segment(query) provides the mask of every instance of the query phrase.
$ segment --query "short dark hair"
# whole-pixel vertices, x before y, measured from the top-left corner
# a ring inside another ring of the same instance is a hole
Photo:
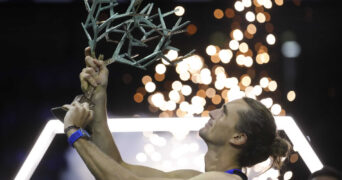
[[[290,147],[288,141],[278,136],[277,133],[275,121],[273,116],[271,113],[263,104],[256,100],[250,98],[244,97],[243,99],[249,106],[249,110],[245,111],[238,111],[240,119],[235,128],[240,132],[246,133],[247,137],[247,142],[241,147],[241,151],[238,156],[238,161],[242,167],[249,167],[254,165],[265,160],[271,156],[273,160],[273,164],[280,169],[281,163],[281,158],[287,155],[289,151]]]
[[[333,177],[337,179],[338,180],[342,180],[341,173],[339,171],[332,167],[326,166],[321,169],[317,171],[316,171],[309,176],[309,180],[311,180],[316,177],[325,176]]]

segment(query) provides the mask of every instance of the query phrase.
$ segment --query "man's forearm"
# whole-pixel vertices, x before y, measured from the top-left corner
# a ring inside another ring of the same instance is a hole
[[[74,144],[74,146],[79,154],[82,158],[88,168],[97,179],[106,180],[106,179],[117,180],[139,180],[139,178],[134,174],[125,168],[121,166],[118,162],[115,161],[106,154],[99,149],[95,144],[90,141],[81,138],[77,140]],[[68,135],[69,137],[73,132],[77,131],[75,130],[70,132]]]
[[[122,159],[119,151],[116,145],[112,136],[112,134],[109,129],[107,121],[107,110],[106,104],[107,98],[107,94],[105,89],[97,89],[96,95],[93,99],[94,103],[96,104],[94,108],[94,120],[90,125],[90,126],[92,133],[92,137],[91,139],[94,144],[106,154],[119,163],[121,163]]]

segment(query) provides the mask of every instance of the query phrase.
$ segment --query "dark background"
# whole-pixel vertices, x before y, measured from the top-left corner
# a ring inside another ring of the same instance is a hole
[[[58,3],[38,3],[27,1],[12,1],[0,3],[0,76],[1,80],[0,127],[1,140],[0,179],[12,179],[18,171],[38,136],[48,120],[54,118],[50,112],[50,108],[62,105],[71,102],[75,95],[81,94],[78,75],[84,65],[83,58],[83,49],[88,45],[80,25],[86,14],[82,2]],[[339,124],[341,112],[340,66],[341,54],[340,44],[341,30],[340,7],[336,1],[318,0],[305,0],[296,4],[292,1],[285,1],[285,5],[280,7],[276,6],[270,12],[275,33],[278,38],[277,44],[270,49],[272,62],[264,67],[272,78],[278,81],[279,92],[275,98],[296,121],[305,134],[310,138],[311,144],[323,163],[341,170],[341,157],[339,148],[342,144]],[[213,32],[223,30],[228,33],[230,20],[218,20],[213,18],[212,13],[214,9],[232,7],[232,1],[178,2],[164,2],[156,5],[169,11],[175,4],[182,4],[187,8],[185,18],[198,26],[198,32],[193,36],[183,35],[174,40],[175,46],[186,51],[195,48],[199,54],[208,59],[205,50],[206,46],[211,43],[208,37]],[[141,77],[146,74],[151,74],[152,70],[142,71],[120,64],[110,65],[109,100],[108,111],[110,115],[130,117],[137,113],[153,116],[158,115],[149,113],[146,100],[140,104],[133,103],[133,95],[137,87],[142,86]],[[61,157],[67,146],[65,137],[57,136],[34,175],[32,179],[58,179],[58,173],[65,168],[65,160]],[[300,56],[292,60],[286,59],[281,55],[281,35],[290,31],[295,34],[295,39],[301,46],[302,50]],[[291,168],[294,172],[294,179],[303,179],[309,174],[304,164],[300,161]],[[297,96],[296,100],[290,103],[286,99],[286,94],[289,89],[295,89]],[[293,72],[294,80],[290,81],[287,77],[289,71]],[[124,75],[132,77],[129,83],[122,80]]]

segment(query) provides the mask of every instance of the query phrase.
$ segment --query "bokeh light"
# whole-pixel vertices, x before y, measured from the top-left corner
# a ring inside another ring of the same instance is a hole
[[[176,6],[175,9],[176,10],[175,13],[177,16],[183,16],[185,12],[185,10],[183,6]]]
[[[222,19],[224,15],[224,12],[220,9],[215,9],[213,15],[214,13],[214,17],[217,19]]]

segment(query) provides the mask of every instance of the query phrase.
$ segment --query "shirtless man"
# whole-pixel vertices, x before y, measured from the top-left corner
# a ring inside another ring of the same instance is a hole
[[[130,180],[225,180],[243,180],[247,179],[245,175],[240,170],[244,167],[252,166],[267,159],[271,156],[275,165],[280,165],[280,158],[286,156],[289,149],[289,145],[287,141],[277,136],[275,121],[272,115],[267,108],[257,101],[249,98],[244,98],[226,103],[221,108],[214,110],[209,113],[210,119],[206,125],[198,132],[208,146],[208,151],[205,156],[205,171],[204,173],[193,170],[178,170],[169,172],[165,172],[144,166],[132,165],[123,161],[113,139],[107,123],[106,100],[106,89],[108,81],[108,70],[102,62],[92,58],[89,55],[89,50],[86,50],[86,56],[85,60],[87,65],[80,74],[81,86],[84,92],[90,85],[96,87],[96,90],[92,100],[96,105],[93,110],[89,110],[89,106],[86,102],[82,104],[75,102],[70,105],[65,105],[69,110],[64,119],[64,124],[69,141],[77,151],[91,172],[97,179]],[[87,126],[89,127],[92,133],[90,138],[85,138],[81,135],[75,139],[75,135]]]

